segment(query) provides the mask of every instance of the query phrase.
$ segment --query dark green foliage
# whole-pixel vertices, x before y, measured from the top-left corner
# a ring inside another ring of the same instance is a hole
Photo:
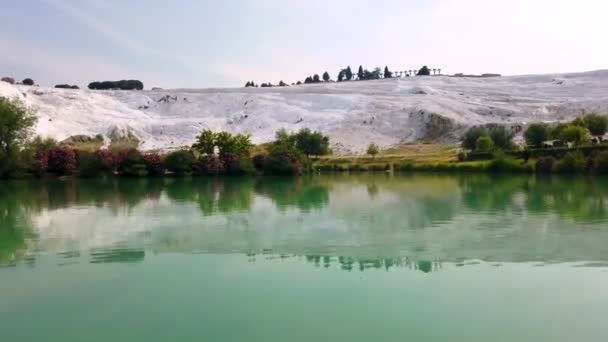
[[[126,90],[143,90],[144,86],[142,82],[138,80],[122,80],[118,81],[111,81],[95,82],[91,82],[88,86],[89,89],[96,90],[109,90],[113,89]]]
[[[488,166],[488,170],[492,172],[532,172],[532,166],[520,163],[519,161],[512,157],[506,155],[502,152],[498,152],[495,157]]]
[[[298,132],[295,136],[295,147],[300,151],[306,155],[309,156],[313,155],[317,156],[321,155],[325,155],[329,153],[329,137],[323,135],[319,132],[313,132],[309,129],[305,128]]]
[[[488,135],[484,135],[484,136],[479,137],[476,142],[476,146],[475,150],[481,152],[488,152],[493,150],[494,148],[494,143],[493,139],[489,136]]]
[[[350,67],[351,66],[348,66],[345,71],[345,76],[348,81],[352,80],[353,76],[353,73]]]
[[[76,85],[62,84],[58,84],[60,85],[55,85],[55,88],[62,89],[78,89],[80,88]]]
[[[322,76],[323,80],[323,81],[328,82],[330,80],[330,76],[328,72],[326,71],[325,71]]]
[[[589,143],[589,139],[587,135],[587,130],[583,127],[571,124],[566,126],[561,129],[560,133],[559,138],[567,142],[573,143],[576,146],[581,146]]]
[[[536,163],[535,170],[538,173],[545,173],[543,174],[551,173],[553,169],[553,167],[555,163],[555,158],[554,158],[550,156],[548,157],[542,157],[538,159]]]
[[[470,127],[465,133],[462,139],[462,147],[465,149],[471,150],[475,150],[477,141],[480,137],[487,135],[488,135],[488,133],[486,129],[482,127]]]
[[[385,66],[384,71],[384,78],[391,78],[393,77],[393,73],[389,71],[388,66]]]
[[[598,154],[595,160],[595,169],[594,171],[601,174],[608,174],[608,151],[605,151]]]
[[[167,169],[172,172],[176,175],[183,175],[188,174],[192,171],[195,160],[193,153],[189,150],[179,150],[170,153],[167,155],[164,162]]]
[[[342,82],[344,78],[344,71],[342,71],[344,70],[340,71],[337,78],[338,82]]]
[[[367,152],[367,154],[372,156],[373,157],[379,153],[379,147],[375,144],[373,143],[369,145],[366,152]]]
[[[430,76],[430,70],[427,66],[424,66],[418,71],[417,75],[420,76]]]
[[[150,152],[143,155],[143,159],[148,175],[157,177],[165,175],[165,166],[159,154],[154,152]]]
[[[262,171],[264,167],[264,166],[267,156],[266,154],[258,154],[253,157],[253,164],[254,168],[258,171]]]
[[[544,123],[533,123],[528,127],[524,133],[524,138],[527,145],[533,146],[538,148],[542,147],[544,141],[550,140],[549,139],[551,131],[549,125]]]
[[[249,158],[250,151],[252,147],[249,135],[240,134],[234,135],[227,132],[221,132],[215,133],[210,130],[204,130],[196,137],[197,141],[193,144],[192,148],[202,154],[205,155],[214,153],[216,147],[219,151],[220,156],[224,156],[229,154],[233,154],[242,159]]]
[[[608,128],[608,117],[604,115],[594,114],[589,114],[583,117],[583,122],[585,126],[593,136],[601,136],[605,135]]]
[[[22,83],[23,85],[32,86],[35,84],[34,80],[30,79],[32,78],[27,78],[22,81]]]
[[[146,176],[148,173],[144,159],[141,153],[136,149],[131,148],[121,153],[122,157],[118,165],[118,171],[120,175],[130,177],[139,177]]]
[[[586,166],[586,160],[582,153],[578,151],[574,152],[570,152],[566,154],[563,158],[555,163],[554,170],[555,172],[564,173],[580,173],[584,171]]]
[[[195,171],[197,175],[204,175],[215,176],[223,174],[226,172],[224,161],[215,155],[207,155],[201,157],[195,164]]]
[[[304,164],[302,161],[306,158],[292,145],[279,142],[271,145],[269,148],[269,152],[264,163],[264,172],[268,174],[283,175],[301,175],[304,171]]]
[[[489,160],[494,159],[495,156],[493,152],[482,152],[474,151],[476,152],[471,152],[466,154],[466,160],[469,161],[478,161]]]
[[[489,129],[489,135],[494,143],[494,147],[499,149],[506,150],[513,148],[513,144],[512,140],[514,136],[513,132],[509,129],[504,126],[494,126]]]
[[[25,141],[29,138],[32,128],[36,121],[35,116],[19,101],[12,101],[4,97],[0,97],[0,178],[6,177],[18,171],[21,167],[18,154],[24,146]]]
[[[364,79],[364,73],[362,65],[361,64],[358,70],[357,75],[358,79]]]
[[[320,78],[318,74],[314,74],[312,79],[313,83],[320,83]]]
[[[104,162],[100,156],[98,152],[80,151],[76,151],[76,158],[77,172],[80,177],[87,178],[98,177],[105,174],[109,174],[109,171],[106,166]]]

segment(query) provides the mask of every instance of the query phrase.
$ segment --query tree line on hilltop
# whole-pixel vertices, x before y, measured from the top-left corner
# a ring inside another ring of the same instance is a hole
[[[422,76],[430,76],[432,72],[441,71],[441,69],[430,69],[425,65],[417,71],[415,70],[411,70],[397,73],[389,70],[388,66],[385,66],[384,70],[378,67],[375,68],[371,71],[360,65],[356,74],[352,70],[350,66],[340,70],[337,76],[337,82],[357,80],[372,80],[384,78],[391,78],[403,75],[406,77],[410,77],[411,75]],[[290,85],[312,84],[332,81],[330,74],[326,70],[322,75],[316,74],[306,77],[303,82],[298,81]],[[253,81],[246,82],[245,87],[271,87],[280,86],[278,87],[290,86],[282,80],[276,85],[274,85],[270,82],[257,84]]]

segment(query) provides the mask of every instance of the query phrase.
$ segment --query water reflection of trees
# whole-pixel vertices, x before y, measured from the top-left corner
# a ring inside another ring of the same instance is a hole
[[[345,222],[345,231],[339,232],[324,230],[294,232],[295,240],[287,241],[289,232],[271,227],[266,230],[256,228],[244,232],[237,227],[229,232],[211,227],[203,233],[219,241],[218,250],[247,246],[256,247],[275,240],[291,253],[303,253],[310,244],[323,243],[325,239],[336,239],[343,243],[353,236],[363,243],[359,245],[345,244],[345,249],[336,251],[336,255],[354,252],[383,252],[388,256],[406,248],[417,255],[437,242],[439,234],[431,231],[421,234],[417,231],[453,220],[465,207],[468,211],[481,215],[506,212],[545,215],[550,213],[583,223],[605,222],[608,218],[608,178],[467,175],[455,176],[410,175],[393,177],[361,175],[351,176],[332,176],[292,178],[208,178],[69,180],[36,180],[1,182],[0,187],[0,264],[9,264],[26,257],[30,242],[36,239],[36,232],[32,225],[32,219],[43,212],[76,206],[102,207],[117,215],[122,215],[147,200],[158,201],[162,199],[176,203],[195,204],[204,216],[248,213],[259,198],[268,199],[280,213],[289,208],[301,211],[300,219],[311,219],[310,212],[328,207],[331,193],[332,212],[324,217],[329,220],[336,214]],[[389,268],[404,265],[405,260],[388,258],[380,259],[359,259],[322,255],[326,252],[321,248],[318,255],[307,258],[312,264],[323,266],[338,263],[343,270]],[[146,257],[143,248],[108,250],[100,254],[98,250],[90,253],[91,258],[97,262],[141,261]],[[449,232],[454,239],[480,234],[485,239],[474,247],[493,249],[500,245],[494,239],[497,234],[472,228],[465,232]],[[405,266],[423,271],[434,269],[434,263],[410,262]],[[512,242],[518,242],[524,247],[524,238],[541,239],[524,232],[511,234]],[[248,239],[250,244],[230,244],[235,239]],[[460,253],[456,245],[449,253]],[[427,256],[438,256],[432,249]],[[445,249],[451,241],[446,241],[441,247]],[[225,241],[216,237],[225,234]],[[289,222],[289,215],[281,222]]]
[[[300,178],[272,178],[270,182],[266,179],[259,179],[256,183],[254,188],[256,193],[270,198],[279,208],[294,207],[304,211],[308,211],[326,206],[329,202],[329,189],[327,185],[319,183],[314,177],[302,177]]]
[[[563,217],[567,217],[582,222],[596,222],[608,219],[608,179],[603,177],[588,178],[584,177],[530,176],[503,176],[495,177],[484,175],[473,177],[468,176],[460,178],[460,185],[463,203],[466,207],[478,212],[513,210],[515,209],[532,213],[546,214],[551,212]]]
[[[393,269],[407,269],[427,273],[439,271],[442,267],[442,262],[438,261],[422,260],[414,260],[408,257],[382,258],[358,257],[337,256],[325,255],[305,255],[304,260],[309,264],[311,264],[318,268],[337,268],[344,271],[358,271],[363,272],[367,270],[382,270],[389,271]],[[283,259],[292,258],[299,259],[302,257],[298,255],[288,256],[290,255],[281,255],[277,257]],[[276,259],[277,256],[262,254],[260,256],[268,260]],[[257,254],[248,254],[250,261],[255,262]]]

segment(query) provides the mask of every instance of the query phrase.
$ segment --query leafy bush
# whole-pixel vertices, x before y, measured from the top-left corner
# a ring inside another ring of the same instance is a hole
[[[304,166],[302,161],[305,157],[301,155],[301,153],[291,145],[278,143],[280,144],[274,144],[270,146],[269,151],[264,164],[264,172],[268,174],[289,175],[301,175],[304,171]]]
[[[78,89],[80,88],[76,85],[63,84],[62,84],[55,85],[55,88],[62,89]]]
[[[544,141],[549,140],[550,134],[550,128],[548,124],[542,123],[533,123],[528,127],[524,133],[524,138],[527,145],[534,146],[538,148],[542,147]]]
[[[488,152],[494,149],[494,142],[490,136],[485,135],[478,138],[476,142],[476,146],[475,150],[481,152]]]
[[[538,173],[551,173],[553,169],[555,162],[555,158],[554,158],[550,156],[548,157],[542,157],[538,159],[536,163],[535,170]]]
[[[470,127],[465,133],[462,139],[462,147],[465,149],[471,150],[475,150],[477,141],[480,137],[487,135],[488,135],[488,133],[486,129],[482,127]]]
[[[233,135],[227,132],[221,132],[215,133],[210,130],[203,130],[197,137],[195,142],[192,146],[193,149],[204,155],[207,154],[213,154],[216,147],[217,147],[221,156],[232,154],[237,156],[242,159],[249,158],[250,151],[253,145],[250,140],[250,135],[239,134]]]
[[[571,152],[567,153],[565,157],[555,163],[554,170],[561,173],[579,173],[585,170],[586,162],[585,158],[581,152],[577,151],[575,152]]]
[[[116,153],[107,149],[103,149],[96,152],[97,155],[100,161],[102,168],[102,172],[112,173],[116,172],[119,165],[121,161],[121,157]]]
[[[34,80],[30,79],[32,78],[27,78],[22,81],[22,83],[23,85],[32,86],[35,84]]]
[[[212,154],[210,155],[203,156],[196,161],[195,166],[195,171],[197,175],[209,175],[214,176],[224,174],[226,170],[224,162],[222,159],[215,155]]]
[[[585,126],[593,136],[597,136],[601,137],[605,135],[608,129],[608,117],[604,115],[594,114],[589,114],[583,117],[583,122]]]
[[[266,154],[258,154],[253,157],[253,165],[256,170],[261,171],[263,170],[264,166],[267,156]]]
[[[129,90],[141,90],[145,87],[142,82],[138,80],[122,80],[118,81],[111,81],[95,82],[91,82],[88,86],[89,89],[96,90],[108,90],[112,89]]]
[[[71,149],[61,147],[57,147],[50,150],[46,153],[47,163],[48,168],[47,169],[48,172],[61,176],[69,175],[73,175],[77,169],[76,156],[75,151]],[[45,156],[41,155],[42,159]]]
[[[98,152],[93,152],[82,150],[76,150],[76,162],[78,174],[81,177],[87,177],[85,178],[96,177],[110,172],[106,166],[105,167],[104,161],[101,156]]]
[[[309,128],[304,128],[295,134],[295,145],[297,149],[303,153],[308,156],[314,155],[317,156],[321,155],[325,155],[329,153],[329,137],[324,135],[319,132],[312,132]]]
[[[36,121],[35,116],[20,102],[16,100],[12,101],[4,97],[0,97],[0,178],[6,177],[17,171],[20,166],[18,162],[18,154],[31,134],[31,130]]]
[[[150,152],[143,155],[143,161],[146,169],[148,173],[148,175],[157,177],[158,176],[163,176],[165,173],[165,166],[161,159],[160,155],[154,152]]]
[[[509,129],[504,126],[495,126],[489,129],[489,135],[494,143],[494,146],[499,149],[506,150],[513,148],[513,141],[514,133]]]
[[[424,66],[418,71],[417,75],[420,76],[430,76],[430,70],[427,66]]]
[[[0,81],[6,82],[10,84],[15,84],[15,79],[11,77],[3,77]]]
[[[562,128],[559,134],[560,134],[559,138],[567,142],[571,142],[576,146],[581,146],[589,143],[588,133],[586,129],[582,127],[574,125],[568,125]]]
[[[506,155],[502,152],[496,154],[495,158],[490,162],[488,166],[488,170],[494,172],[528,172],[532,171],[532,167],[526,164],[522,164],[514,158]]]
[[[369,145],[367,149],[367,154],[372,156],[373,157],[379,153],[379,147],[375,144],[373,143]]]
[[[144,160],[143,155],[136,149],[132,148],[130,149],[124,150],[119,153],[120,159],[118,165],[118,171],[120,175],[130,177],[138,177],[145,176],[148,174]]]
[[[180,150],[169,153],[166,157],[165,162],[166,169],[172,172],[176,175],[182,175],[190,173],[192,171],[195,160],[195,158],[192,152],[188,150]]]

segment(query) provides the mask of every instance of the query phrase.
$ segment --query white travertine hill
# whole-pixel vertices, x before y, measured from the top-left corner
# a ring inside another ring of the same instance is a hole
[[[131,134],[141,139],[143,149],[165,149],[191,144],[200,130],[205,128],[251,134],[254,143],[270,141],[277,130],[284,128],[292,132],[304,127],[324,132],[330,136],[336,152],[363,152],[371,141],[383,147],[412,142],[451,142],[457,140],[467,126],[489,123],[507,124],[515,129],[522,128],[529,122],[566,120],[588,112],[608,113],[608,69],[583,73],[476,78],[466,78],[439,76],[376,80],[266,88],[202,89],[181,89],[150,91],[93,91],[21,86],[0,82],[0,96],[18,98],[37,111],[39,118],[36,128],[38,134],[62,140],[70,136],[104,134],[107,138]]]

